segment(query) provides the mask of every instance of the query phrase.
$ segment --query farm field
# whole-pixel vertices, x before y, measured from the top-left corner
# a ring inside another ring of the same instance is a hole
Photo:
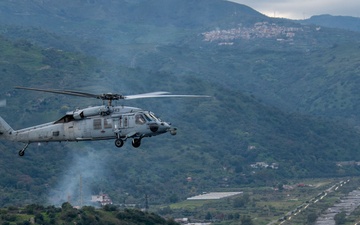
[[[272,224],[316,224],[317,220],[321,220],[322,215],[332,207],[348,198],[349,194],[357,191],[360,184],[360,178],[354,178],[340,179],[335,178],[331,179],[312,179],[299,181],[295,180],[276,187],[245,187],[238,190],[217,190],[220,192],[243,192],[243,193],[229,197],[218,199],[212,199],[186,200],[158,210],[163,213],[167,210],[174,218],[183,219],[193,222],[207,222],[213,224],[238,224],[240,220],[242,225],[246,219],[249,223],[247,224],[257,224],[261,225]],[[348,204],[357,204],[352,211],[345,212],[350,215],[343,221],[353,225],[355,220],[360,220],[358,202],[355,201]],[[340,210],[332,216],[344,212]]]

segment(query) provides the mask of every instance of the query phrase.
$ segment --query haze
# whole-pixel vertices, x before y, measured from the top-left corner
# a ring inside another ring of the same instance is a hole
[[[340,15],[343,16],[348,16],[359,17],[360,13],[358,9],[360,8],[360,1],[356,0],[347,0],[345,5],[344,1],[338,0],[306,0],[302,1],[288,0],[269,0],[265,1],[261,0],[228,0],[230,1],[246,5],[270,17],[276,17],[294,19],[305,19],[309,18],[314,15],[329,14],[336,16]]]

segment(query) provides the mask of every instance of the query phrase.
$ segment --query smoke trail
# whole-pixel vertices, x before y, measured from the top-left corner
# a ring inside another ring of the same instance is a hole
[[[48,204],[58,206],[65,202],[69,202],[74,206],[80,206],[81,202],[84,205],[97,205],[90,202],[92,194],[98,194],[99,190],[93,190],[98,188],[94,187],[102,181],[105,176],[105,161],[102,154],[90,147],[81,146],[81,149],[71,150],[71,157],[69,167],[59,176],[60,180],[56,182],[56,186],[49,191]]]

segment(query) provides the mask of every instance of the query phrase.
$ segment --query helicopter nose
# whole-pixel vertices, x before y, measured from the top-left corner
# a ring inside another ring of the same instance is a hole
[[[168,123],[164,122],[157,122],[159,123],[154,123],[149,125],[150,130],[154,133],[163,133],[167,132],[170,127],[170,125]]]
[[[177,133],[177,128],[175,127],[169,127],[171,128],[167,130],[169,131],[171,135],[176,135]]]
[[[177,128],[172,126],[171,127],[171,123],[165,123],[164,126],[164,128],[166,132],[170,132],[171,135],[176,135],[177,133]]]
[[[155,133],[156,132],[158,131],[159,127],[159,125],[157,124],[151,124],[150,126],[150,130]]]
[[[171,127],[169,123],[165,122],[161,122],[160,126],[162,127],[160,128],[162,133],[168,132]]]
[[[170,127],[170,125],[169,124],[165,122],[161,122],[161,127],[163,132],[167,132],[167,131]]]

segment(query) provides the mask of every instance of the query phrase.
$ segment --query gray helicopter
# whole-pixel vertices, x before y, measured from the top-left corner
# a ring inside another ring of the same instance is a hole
[[[14,87],[20,89],[45,92],[100,99],[108,102],[107,105],[95,106],[82,109],[77,109],[67,113],[62,117],[55,121],[18,130],[13,130],[10,126],[4,119],[0,117],[0,139],[6,139],[12,141],[25,143],[25,146],[19,152],[19,156],[24,156],[26,150],[30,143],[71,141],[89,141],[115,139],[115,146],[120,148],[128,138],[132,139],[132,146],[138,148],[141,144],[142,138],[154,136],[169,132],[172,136],[177,134],[177,128],[172,126],[170,122],[165,122],[155,116],[153,112],[134,107],[122,106],[112,106],[113,100],[127,100],[145,98],[178,97],[211,97],[203,95],[171,95],[167,92],[156,92],[124,96],[126,95],[108,93],[98,95],[82,92],[67,90],[47,89],[43,89],[23,87]]]

